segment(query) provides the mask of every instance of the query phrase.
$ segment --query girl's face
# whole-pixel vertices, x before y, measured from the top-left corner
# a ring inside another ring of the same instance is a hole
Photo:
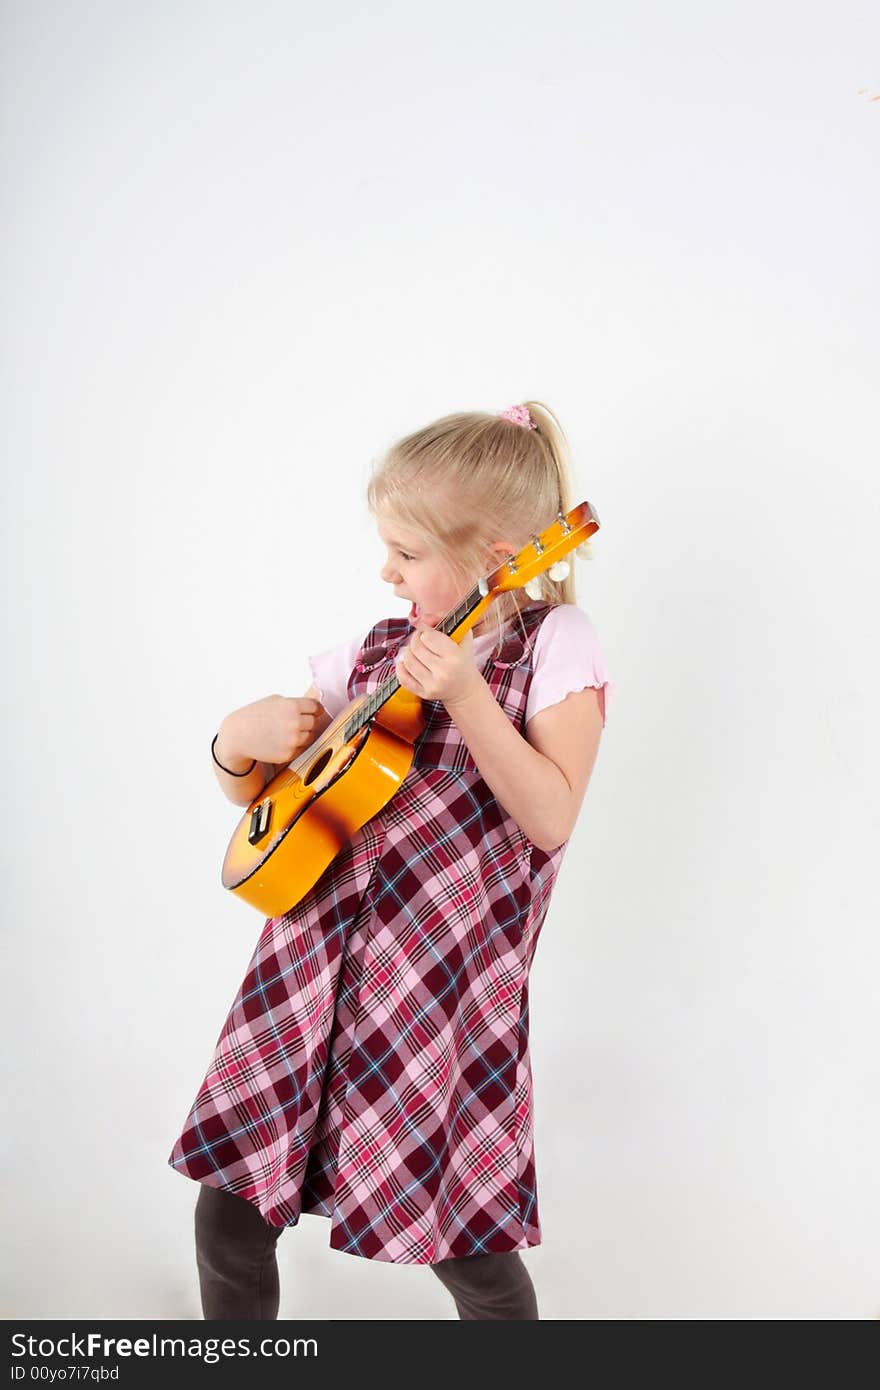
[[[462,590],[458,587],[445,562],[425,542],[400,527],[397,521],[378,522],[379,536],[385,547],[386,558],[380,573],[380,578],[394,586],[395,597],[411,601],[409,619],[415,624],[420,618],[432,627],[463,599],[470,586]]]

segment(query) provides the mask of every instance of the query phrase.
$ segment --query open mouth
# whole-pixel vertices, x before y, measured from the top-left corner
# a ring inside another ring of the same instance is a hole
[[[418,622],[421,617],[429,626],[433,626],[435,621],[434,615],[421,613],[417,604],[413,601],[408,617],[410,623],[414,625]]]

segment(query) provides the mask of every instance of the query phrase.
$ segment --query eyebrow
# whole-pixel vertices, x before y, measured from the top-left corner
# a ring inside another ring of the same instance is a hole
[[[385,543],[393,546],[407,553],[411,553],[419,547],[415,546],[405,545],[398,541],[389,537],[383,537],[380,531],[380,539],[384,539]]]

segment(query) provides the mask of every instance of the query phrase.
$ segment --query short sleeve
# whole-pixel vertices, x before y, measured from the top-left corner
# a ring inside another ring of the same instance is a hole
[[[308,661],[314,685],[318,690],[321,703],[330,715],[335,718],[349,702],[347,691],[348,679],[354,667],[357,656],[366,634],[362,634],[315,654],[308,655]]]
[[[600,648],[596,631],[588,615],[575,604],[559,604],[548,613],[538,629],[532,658],[533,673],[528,696],[525,723],[542,709],[564,700],[567,694],[589,687],[601,688],[603,695],[603,726],[606,721],[609,698],[614,689]]]

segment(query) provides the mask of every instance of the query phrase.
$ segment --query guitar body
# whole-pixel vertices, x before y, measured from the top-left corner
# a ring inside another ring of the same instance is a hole
[[[221,874],[222,885],[267,916],[280,916],[303,898],[352,835],[387,804],[407,775],[414,757],[413,742],[426,726],[420,699],[402,687],[352,739],[345,741],[345,726],[362,701],[353,700],[313,744],[315,754],[310,760],[308,748],[296,757],[298,772],[286,766],[248,807],[229,843]]]

